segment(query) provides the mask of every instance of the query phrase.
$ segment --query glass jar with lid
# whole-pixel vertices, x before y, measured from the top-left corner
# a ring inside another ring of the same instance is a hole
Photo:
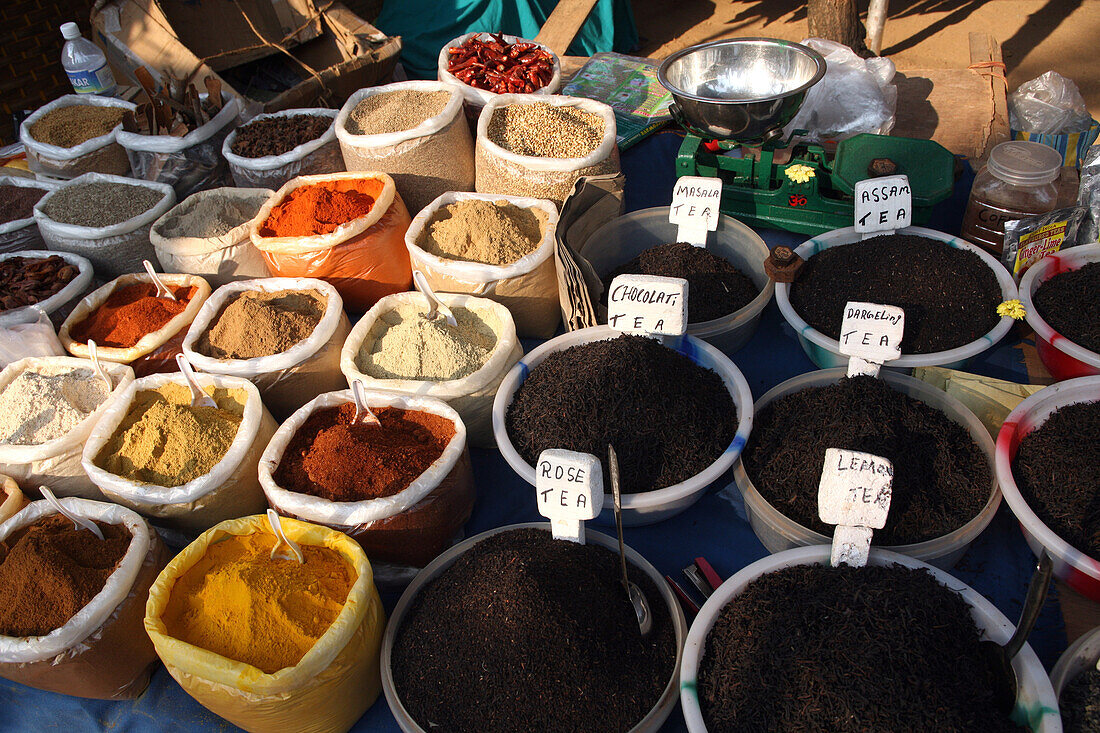
[[[1058,193],[1054,181],[1058,178],[1063,161],[1062,155],[1055,149],[1043,144],[1029,141],[1010,141],[999,144],[992,150],[987,163],[977,174],[971,191],[962,225],[962,237],[999,257],[1003,249],[1004,223],[1050,211],[1056,208]]]

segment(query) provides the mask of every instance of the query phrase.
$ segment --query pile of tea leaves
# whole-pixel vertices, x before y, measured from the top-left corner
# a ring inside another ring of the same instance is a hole
[[[1100,353],[1100,296],[1100,262],[1091,262],[1075,270],[1060,273],[1041,284],[1036,290],[1033,297],[1034,305],[1040,316],[1057,332],[1073,342],[1091,351]]]
[[[1088,668],[1077,675],[1064,687],[1059,698],[1059,707],[1064,733],[1100,733],[1100,671],[1094,668]]]

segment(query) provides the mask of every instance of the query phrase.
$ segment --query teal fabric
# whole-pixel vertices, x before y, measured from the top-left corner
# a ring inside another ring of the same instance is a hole
[[[403,43],[401,61],[411,77],[434,79],[439,51],[449,41],[468,32],[497,32],[533,39],[556,5],[558,0],[386,0],[375,25],[387,35],[401,35]],[[638,37],[629,0],[598,0],[567,52],[571,55],[588,56],[601,51],[631,52],[638,46]]]

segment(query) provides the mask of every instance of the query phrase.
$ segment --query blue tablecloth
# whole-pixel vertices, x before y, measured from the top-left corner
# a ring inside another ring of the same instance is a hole
[[[90,701],[36,690],[0,679],[0,731],[61,730],[71,733],[90,731],[212,731],[235,729],[188,697],[162,667],[158,669],[148,690],[137,700],[121,702]],[[767,554],[747,523],[737,490],[722,491],[729,483],[728,476],[714,484],[697,504],[678,516],[654,526],[625,529],[625,540],[664,573],[680,579],[680,570],[698,556],[705,556],[724,578]],[[1018,618],[1034,559],[1006,505],[1002,505],[996,517],[954,569],[952,573],[990,599],[1011,620]],[[496,451],[471,450],[479,498],[466,531],[469,536],[505,524],[540,520],[534,505],[532,489],[515,475]],[[731,355],[757,397],[783,380],[814,369],[773,302],[767,307],[756,334],[745,348]],[[682,138],[667,130],[653,136],[625,153],[621,162],[627,178],[626,204],[629,210],[669,204],[674,177],[671,162]],[[1029,642],[1049,670],[1066,646],[1065,632],[1054,587]],[[1016,342],[1007,340],[971,363],[971,372],[1019,382],[1027,381],[1021,353]],[[957,234],[973,174],[967,167],[952,199],[937,207],[930,227]],[[352,729],[356,731],[395,731],[399,730],[382,696]],[[805,238],[782,231],[760,230],[769,246],[798,244]],[[664,727],[665,732],[686,730],[678,708]],[[388,611],[395,605],[397,594],[382,594]],[[536,342],[525,342],[528,351]]]

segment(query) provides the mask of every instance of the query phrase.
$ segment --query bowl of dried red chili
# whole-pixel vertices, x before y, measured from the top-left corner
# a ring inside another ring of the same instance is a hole
[[[470,107],[480,108],[499,93],[555,94],[561,85],[561,68],[559,59],[547,46],[510,35],[483,33],[468,33],[451,41],[441,49],[438,59],[438,80],[459,84],[463,89],[464,98]]]

